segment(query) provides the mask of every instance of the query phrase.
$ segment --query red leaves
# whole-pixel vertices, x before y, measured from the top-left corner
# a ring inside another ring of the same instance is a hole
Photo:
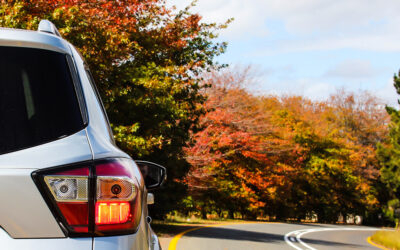
[[[192,165],[191,173],[199,173],[207,169],[207,175],[197,175],[195,181],[190,173],[186,182],[194,191],[198,186],[191,183],[202,183],[202,192],[208,193],[204,190],[216,190],[228,200],[246,204],[248,211],[266,211],[270,213],[279,212],[279,207],[283,206],[290,207],[292,211],[301,210],[305,213],[316,211],[319,206],[333,207],[332,214],[336,213],[335,206],[344,209],[354,209],[354,203],[366,207],[377,203],[372,189],[373,181],[377,179],[378,167],[375,152],[375,146],[378,141],[383,139],[387,131],[387,116],[381,105],[371,96],[339,93],[327,102],[314,102],[298,96],[287,96],[282,98],[253,96],[242,88],[243,82],[250,81],[238,73],[229,71],[224,74],[211,74],[207,81],[212,87],[207,93],[209,98],[205,105],[209,111],[201,120],[204,130],[194,135],[196,144],[186,150],[187,158]],[[353,197],[352,200],[343,200],[343,197]],[[371,197],[367,200],[359,198],[366,196]]]

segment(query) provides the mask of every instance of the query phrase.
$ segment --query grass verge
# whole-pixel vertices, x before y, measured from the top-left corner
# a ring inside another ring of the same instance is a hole
[[[375,243],[388,248],[391,249],[400,250],[400,230],[395,230],[397,231],[379,231],[375,233],[375,234],[371,236],[371,240]]]

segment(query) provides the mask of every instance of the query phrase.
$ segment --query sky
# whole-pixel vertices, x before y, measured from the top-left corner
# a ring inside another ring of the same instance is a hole
[[[217,58],[217,62],[243,66],[251,65],[259,72],[257,90],[264,94],[290,94],[303,95],[314,100],[323,100],[340,89],[357,92],[366,90],[379,97],[387,104],[396,107],[398,97],[393,86],[393,75],[400,70],[400,1],[396,0],[235,0],[199,0],[192,11],[201,15],[204,22],[213,22],[222,23],[233,16],[234,20],[227,29],[221,31],[218,41],[228,41],[228,48],[225,54]],[[167,0],[172,5],[176,5],[179,10],[190,4],[191,0]]]

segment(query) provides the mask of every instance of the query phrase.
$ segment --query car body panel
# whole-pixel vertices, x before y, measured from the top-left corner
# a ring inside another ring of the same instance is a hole
[[[1,202],[0,207],[0,225],[12,238],[34,238],[65,237],[53,215],[49,209],[42,196],[36,186],[31,177],[32,169],[22,169],[0,168],[0,198]]]
[[[86,135],[86,131],[83,130],[75,134],[62,139],[30,148],[6,154],[0,155],[0,201],[0,226],[4,228],[12,238],[36,238],[65,237],[65,236],[32,179],[31,174],[34,170],[63,165],[78,162],[92,160],[92,153],[90,149]]]
[[[143,209],[141,221],[138,230],[135,234],[117,236],[107,237],[97,237],[93,238],[93,250],[125,250],[138,249],[143,250],[147,249],[152,250],[157,250],[161,249],[157,235],[153,231],[150,226],[147,220],[148,215],[147,206],[144,206]]]
[[[72,135],[61,139],[40,145],[22,150],[0,155],[0,169],[6,168],[10,169],[14,168],[27,169],[40,169],[58,166],[76,162],[91,160],[92,158],[92,153],[88,143],[87,135],[85,130],[82,130]],[[5,188],[0,185],[0,188]]]
[[[143,211],[141,221],[137,232],[134,234],[118,236],[104,237],[97,237],[93,238],[93,250],[112,250],[110,249],[116,250],[139,249],[144,250],[149,249],[148,239],[149,237],[146,224],[147,223],[145,219],[146,217],[145,211]]]
[[[92,250],[92,242],[93,244],[92,238],[60,238],[38,239],[14,239],[9,235],[0,227],[0,237],[1,249],[14,250],[55,250],[53,249],[62,250],[72,250],[70,249],[79,250]]]
[[[99,159],[111,157],[117,157],[130,158],[130,156],[124,152],[119,149],[115,144],[112,133],[108,124],[107,118],[103,112],[101,105],[98,101],[94,90],[91,84],[88,76],[85,70],[84,61],[76,50],[70,45],[73,58],[79,75],[86,104],[88,110],[88,114],[89,124],[87,128],[87,134],[93,154],[94,160]]]
[[[27,30],[21,30],[4,28],[0,28],[0,46],[8,46],[25,47],[43,49],[50,50],[67,54],[70,54],[70,48],[67,42],[59,37],[58,36],[43,32],[39,32]]]

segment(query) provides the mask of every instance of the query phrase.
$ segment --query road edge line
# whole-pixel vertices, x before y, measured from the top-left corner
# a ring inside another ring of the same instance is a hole
[[[374,246],[380,249],[386,250],[390,250],[390,249],[380,245],[372,241],[371,236],[369,236],[366,240],[367,242],[373,246]]]
[[[374,231],[378,229],[374,228],[349,228],[329,227],[324,227],[326,228],[312,229],[301,229],[289,232],[284,236],[284,239],[287,244],[296,249],[298,250],[302,249],[293,244],[289,239],[289,235],[297,233],[296,235],[296,239],[298,243],[299,243],[305,247],[310,250],[316,250],[316,249],[310,246],[301,240],[301,236],[305,235],[305,234],[317,232],[334,231]],[[383,249],[386,250],[391,250],[389,249]]]
[[[192,231],[200,229],[205,227],[207,226],[200,226],[202,227],[197,227],[186,230],[180,233],[175,236],[174,237],[171,241],[168,246],[168,250],[176,250],[176,247],[178,242],[181,237],[187,233],[191,232]]]

